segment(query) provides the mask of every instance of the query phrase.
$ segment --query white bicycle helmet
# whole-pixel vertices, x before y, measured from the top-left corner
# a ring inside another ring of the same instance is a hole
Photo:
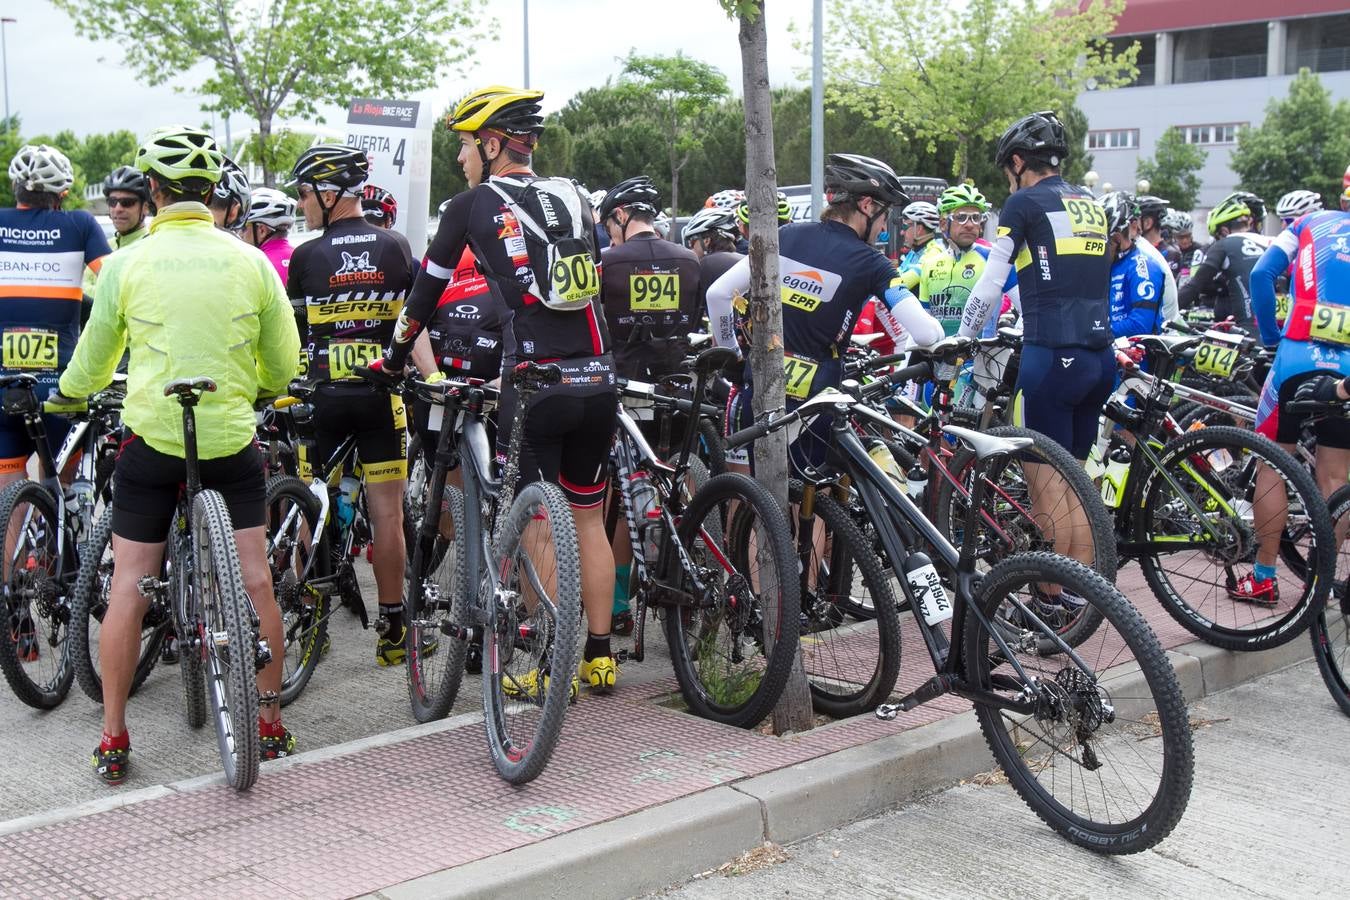
[[[605,190],[596,190],[589,193],[588,198],[593,211],[598,211],[607,193]]]
[[[713,207],[705,207],[694,214],[685,224],[681,234],[681,240],[687,248],[693,240],[703,237],[708,237],[720,234],[734,241],[740,236],[735,217],[730,211]]]
[[[1319,194],[1306,190],[1294,190],[1282,196],[1277,203],[1276,213],[1282,220],[1289,219],[1295,219],[1323,208],[1322,200]]]
[[[1193,219],[1188,213],[1173,209],[1163,218],[1162,227],[1173,235],[1193,233]]]
[[[941,226],[941,219],[938,209],[934,204],[924,201],[915,201],[904,207],[902,214],[903,218],[920,224],[932,231],[937,231]]]
[[[668,239],[671,227],[671,218],[663,211],[659,212],[654,220],[653,225],[656,231],[662,239]]]
[[[739,205],[744,201],[745,195],[743,191],[731,189],[727,189],[716,192],[705,201],[705,208],[715,208],[734,212]]]
[[[73,183],[73,168],[68,158],[58,149],[45,145],[24,145],[11,161],[8,170],[10,180],[24,190],[50,193],[59,195],[69,189]]]
[[[279,190],[263,187],[252,191],[251,201],[243,219],[244,225],[256,223],[276,228],[290,227],[294,224],[296,211],[296,201]]]

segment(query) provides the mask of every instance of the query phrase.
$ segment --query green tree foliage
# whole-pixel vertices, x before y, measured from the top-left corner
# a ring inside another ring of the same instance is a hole
[[[1309,70],[1303,68],[1291,83],[1288,97],[1269,102],[1263,123],[1258,127],[1241,129],[1229,165],[1239,177],[1242,187],[1267,199],[1272,205],[1279,196],[1291,190],[1304,189],[1320,193],[1326,206],[1336,209],[1345,165],[1350,159],[1350,101],[1332,102],[1331,94]]]
[[[833,99],[860,115],[924,141],[932,153],[949,143],[953,148],[950,173],[966,178],[979,145],[995,140],[1014,117],[1038,109],[1066,110],[1083,87],[1107,88],[1127,83],[1136,73],[1137,44],[1118,54],[1104,41],[1124,7],[1124,0],[1060,0],[1047,4],[1031,0],[970,0],[965,4],[914,3],[909,0],[833,0],[830,19],[833,25],[825,36],[828,69],[845,84],[832,89]]]
[[[17,113],[7,121],[0,120],[0,165],[6,166],[22,146],[29,144],[46,144],[60,150],[72,163],[75,179],[62,208],[70,209],[85,208],[84,192],[87,185],[98,184],[115,168],[132,162],[139,143],[134,133],[125,130],[92,134],[81,139],[68,129],[52,135],[23,135],[20,121]],[[5,178],[0,180],[0,206],[13,206],[15,202],[11,183]]]
[[[1149,193],[1167,200],[1176,209],[1188,211],[1195,207],[1202,182],[1197,173],[1203,166],[1208,153],[1195,145],[1186,143],[1180,130],[1174,127],[1166,130],[1157,143],[1153,159],[1141,158],[1137,164],[1136,177],[1150,181]]]
[[[245,112],[257,122],[257,152],[268,186],[274,183],[273,173],[284,166],[273,140],[273,121],[280,116],[322,121],[318,108],[325,103],[344,105],[358,96],[402,96],[435,85],[438,75],[468,60],[492,23],[484,18],[485,0],[382,0],[346,5],[317,0],[54,0],[72,19],[78,33],[91,38],[117,39],[131,68],[150,85],[175,82],[207,98],[203,108],[225,114]],[[196,67],[205,60],[211,68],[204,79],[197,81]]]
[[[621,96],[652,110],[660,128],[659,134],[665,145],[665,156],[669,166],[672,215],[678,215],[680,176],[701,143],[705,114],[716,102],[729,96],[730,90],[725,76],[713,66],[678,54],[672,57],[642,56],[629,52],[616,89]]]

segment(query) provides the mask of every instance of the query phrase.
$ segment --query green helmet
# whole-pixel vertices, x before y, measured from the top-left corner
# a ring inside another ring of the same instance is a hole
[[[145,173],[154,173],[170,181],[181,181],[195,177],[215,184],[221,178],[224,156],[213,138],[204,131],[180,126],[167,126],[155,130],[138,150],[134,161],[136,168]]]
[[[1219,202],[1209,213],[1207,217],[1207,230],[1211,236],[1216,236],[1219,227],[1242,217],[1252,217],[1252,212],[1247,203],[1236,194],[1230,194]]]
[[[790,222],[792,210],[787,195],[780,191],[776,194],[776,214],[780,226]],[[748,226],[750,219],[750,209],[748,203],[743,200],[736,208],[735,214],[738,221],[742,224]]]
[[[940,213],[945,215],[956,209],[969,206],[977,207],[983,212],[989,211],[990,205],[981,192],[972,185],[962,183],[949,187],[941,194],[938,205]]]

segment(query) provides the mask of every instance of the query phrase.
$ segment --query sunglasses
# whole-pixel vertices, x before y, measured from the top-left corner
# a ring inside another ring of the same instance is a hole
[[[138,198],[117,198],[107,198],[107,203],[110,208],[117,207],[129,208],[143,202]]]
[[[981,212],[971,212],[969,213],[953,213],[949,216],[951,221],[955,224],[963,225],[968,224],[982,224],[986,219],[986,215]]]

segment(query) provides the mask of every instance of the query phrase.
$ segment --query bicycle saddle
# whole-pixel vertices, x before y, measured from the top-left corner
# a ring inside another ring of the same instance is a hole
[[[980,460],[999,454],[1011,454],[1031,446],[1033,442],[1030,438],[1007,438],[988,435],[974,430],[952,425],[944,425],[942,431],[957,438],[967,444]]]
[[[699,353],[694,363],[694,370],[697,375],[705,376],[720,370],[738,357],[734,349],[723,347],[712,347]]]
[[[1176,355],[1191,349],[1201,343],[1203,339],[1197,336],[1157,334],[1159,335],[1145,335],[1137,338],[1137,343],[1149,352],[1161,352],[1168,355]]]
[[[217,390],[217,384],[211,379],[204,376],[199,376],[173,380],[164,386],[164,397],[176,395],[183,397],[194,395],[200,392],[213,392]]]

